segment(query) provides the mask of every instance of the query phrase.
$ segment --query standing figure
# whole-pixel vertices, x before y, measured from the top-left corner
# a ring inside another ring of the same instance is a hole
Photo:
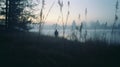
[[[57,28],[54,33],[55,37],[58,37],[58,33],[59,34],[57,30]]]

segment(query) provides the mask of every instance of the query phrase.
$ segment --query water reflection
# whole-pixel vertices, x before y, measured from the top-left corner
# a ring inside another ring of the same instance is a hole
[[[97,30],[92,29],[88,29],[87,32],[87,39],[97,40],[95,39],[97,39],[108,42],[109,43],[119,43],[120,45],[120,36],[119,38],[120,34],[120,31],[119,30],[115,30],[113,34],[111,34],[111,30],[109,29],[103,30],[105,29],[95,29]],[[52,36],[54,36],[54,29],[43,29],[42,32],[42,34]],[[71,29],[66,29],[65,38],[70,39],[70,37],[72,33],[71,34]],[[30,32],[36,32],[40,31],[36,28],[32,29],[31,28]],[[59,31],[59,37],[62,37],[63,33],[62,35],[62,29],[57,30]],[[81,39],[85,38],[83,36],[85,32],[85,30],[83,30]],[[79,32],[76,32],[77,37],[79,38]]]

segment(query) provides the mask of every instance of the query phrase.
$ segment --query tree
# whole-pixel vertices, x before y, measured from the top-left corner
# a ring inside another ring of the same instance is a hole
[[[30,4],[29,2],[28,4],[28,0],[5,0],[1,0],[0,2],[5,4],[1,5],[4,6],[5,6],[3,11],[1,11],[1,14],[3,14],[5,18],[5,22],[7,23],[5,23],[7,31],[9,28],[9,30],[13,30],[17,27],[21,27],[21,28],[26,25],[27,24],[25,23],[24,23],[25,25],[24,26],[23,23],[22,22],[27,22],[28,20],[28,14],[30,18],[31,16],[30,17],[31,13],[30,12],[26,12],[25,9],[27,7],[31,7]],[[31,0],[29,0],[29,1],[33,1]],[[24,21],[21,20],[24,19]],[[23,26],[20,25],[22,24]]]
[[[1,21],[3,22],[1,23],[0,24],[6,24],[4,23],[3,23],[5,20],[5,13],[6,15],[5,8],[5,0],[0,0],[0,21]]]
[[[5,15],[5,0],[0,0],[0,15]]]
[[[9,4],[5,6],[10,8],[5,8],[7,9],[6,10],[8,9],[8,12],[5,14],[8,14],[8,20],[7,18],[8,22],[8,29],[13,29],[17,26],[19,22],[19,18],[21,14],[21,13],[24,9],[24,2],[26,1],[22,0],[9,0],[9,1]],[[8,1],[8,0],[5,0],[7,1]]]

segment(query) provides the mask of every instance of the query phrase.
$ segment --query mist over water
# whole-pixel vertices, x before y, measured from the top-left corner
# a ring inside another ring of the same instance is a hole
[[[93,29],[87,29],[87,40],[91,40],[89,39],[93,40],[97,40],[96,39],[110,43],[119,43],[120,45],[120,36],[119,38],[120,34],[120,30],[118,29],[114,30],[114,32],[112,35],[111,32],[113,30],[109,29],[95,29],[97,30]],[[54,31],[55,31],[54,27],[52,28],[50,28],[49,25],[46,29],[45,26],[42,31],[42,33],[43,35],[52,36],[54,37]],[[66,39],[70,40],[71,35],[72,37],[72,32],[71,28],[67,28],[66,30],[65,37]],[[36,25],[34,28],[29,30],[31,32],[39,32],[39,29]],[[62,28],[60,28],[58,29],[59,35],[59,37],[62,37],[63,36],[63,32]],[[85,29],[83,29],[81,39],[84,39]],[[77,32],[75,32],[78,38],[79,38],[79,32],[75,31]]]

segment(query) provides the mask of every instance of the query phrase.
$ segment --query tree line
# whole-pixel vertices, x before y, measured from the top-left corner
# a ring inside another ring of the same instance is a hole
[[[5,28],[6,30],[10,30],[10,31],[18,29],[18,30],[22,29],[23,30],[27,30],[28,29],[26,25],[26,24],[31,22],[32,21],[28,18],[33,17],[32,12],[27,10],[29,8],[31,8],[35,5],[30,4],[30,1],[33,1],[31,0],[27,1],[29,0],[0,0],[0,16],[2,16],[1,20],[2,19],[4,19],[5,23]]]

